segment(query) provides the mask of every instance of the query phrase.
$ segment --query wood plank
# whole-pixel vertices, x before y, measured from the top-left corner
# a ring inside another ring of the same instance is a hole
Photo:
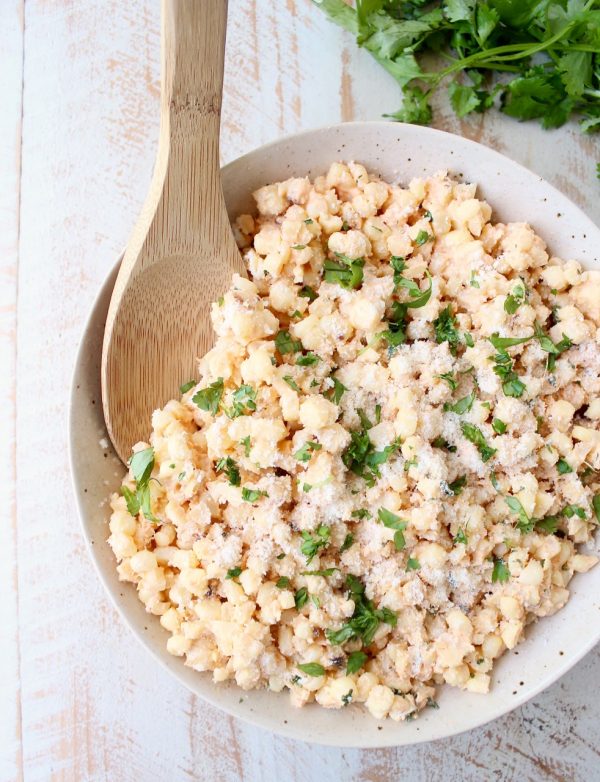
[[[19,654],[19,607],[17,585],[17,528],[15,482],[16,368],[16,326],[19,226],[23,57],[23,0],[8,0],[0,5],[0,48],[3,54],[0,76],[0,93],[2,97],[2,111],[0,115],[0,167],[2,186],[0,190],[0,368],[0,474],[4,477],[0,482],[0,528],[3,532],[0,550],[0,657],[0,765],[0,780],[22,779],[21,728],[21,676]]]
[[[232,719],[190,695],[140,650],[108,601],[91,567],[76,518],[65,461],[67,396],[74,353],[84,321],[99,284],[123,247],[146,191],[152,169],[158,129],[159,18],[156,0],[100,0],[49,2],[27,0],[25,24],[25,76],[17,382],[19,386],[17,477],[19,624],[10,601],[4,601],[9,648],[18,630],[21,651],[24,770],[27,780],[119,780],[141,782],[159,779],[332,780],[461,780],[517,776],[526,780],[594,778],[598,761],[594,737],[600,709],[588,691],[600,673],[600,652],[591,653],[564,679],[525,707],[483,729],[429,746],[377,751],[343,750],[314,747],[275,737]],[[374,119],[398,106],[397,85],[307,0],[230,0],[221,155],[225,161],[286,133],[348,119]],[[435,124],[479,140],[511,155],[555,183],[599,220],[593,145],[570,126],[548,134],[530,124],[521,126],[497,114],[462,122],[441,110]],[[13,765],[0,778],[16,778],[18,742],[16,717],[6,724],[0,711],[0,746],[9,746]],[[15,317],[0,312],[0,351]],[[17,671],[9,659],[8,692],[16,694]],[[1,386],[0,399],[11,404],[10,391]]]

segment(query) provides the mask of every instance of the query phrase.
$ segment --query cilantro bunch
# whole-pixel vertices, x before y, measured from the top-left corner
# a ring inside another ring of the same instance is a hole
[[[355,9],[342,0],[313,0],[332,21],[355,35],[358,45],[368,50],[375,60],[393,76],[402,88],[403,102],[400,111],[385,116],[404,122],[427,124],[432,120],[431,96],[442,83],[447,85],[451,106],[459,117],[475,112],[483,112],[496,105],[506,114],[520,120],[538,119],[544,128],[560,127],[574,114],[580,118],[582,132],[600,131],[600,0],[485,0],[445,0],[438,2],[423,0],[355,0]],[[422,55],[437,54],[433,61],[429,58]]]

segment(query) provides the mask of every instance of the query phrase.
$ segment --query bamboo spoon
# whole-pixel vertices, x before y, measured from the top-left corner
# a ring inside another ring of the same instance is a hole
[[[243,263],[233,237],[221,190],[219,154],[219,132],[227,6],[227,0],[162,0],[162,70],[160,134],[157,158],[150,190],[126,250],[112,296],[105,328],[101,372],[103,407],[108,433],[120,458],[126,462],[133,444],[148,437],[152,412],[175,395],[180,384],[197,376],[196,360],[211,346],[210,303],[228,288],[233,271],[245,274]]]

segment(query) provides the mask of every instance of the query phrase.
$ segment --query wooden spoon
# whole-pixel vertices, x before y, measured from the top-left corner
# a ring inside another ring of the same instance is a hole
[[[105,328],[101,372],[103,406],[108,433],[120,458],[126,462],[133,444],[148,437],[152,412],[178,393],[179,384],[197,377],[196,361],[211,345],[210,304],[229,287],[232,272],[246,273],[233,237],[220,186],[219,133],[227,7],[227,0],[162,0],[162,64],[161,117],[158,153],[151,188],[126,250],[112,296]]]

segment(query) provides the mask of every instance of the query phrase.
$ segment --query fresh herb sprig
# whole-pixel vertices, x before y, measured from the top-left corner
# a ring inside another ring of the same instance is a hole
[[[152,513],[151,504],[150,481],[155,462],[154,449],[151,447],[133,453],[128,463],[136,484],[136,489],[132,492],[125,484],[121,488],[121,492],[126,501],[128,512],[133,516],[137,516],[140,510],[148,521],[155,523],[159,521]]]
[[[401,110],[385,116],[404,122],[429,124],[432,119],[431,96],[443,84],[447,84],[450,103],[457,116],[463,117],[473,112],[482,113],[496,105],[506,114],[519,120],[539,120],[544,128],[560,127],[574,114],[581,119],[581,130],[587,133],[600,130],[600,40],[598,36],[599,0],[560,1],[542,0],[487,0],[484,4],[473,0],[457,0],[398,2],[394,0],[356,0],[355,9],[342,0],[312,0],[332,21],[354,35],[359,46],[366,49],[399,84],[404,95]],[[430,52],[440,56],[432,61]]]

